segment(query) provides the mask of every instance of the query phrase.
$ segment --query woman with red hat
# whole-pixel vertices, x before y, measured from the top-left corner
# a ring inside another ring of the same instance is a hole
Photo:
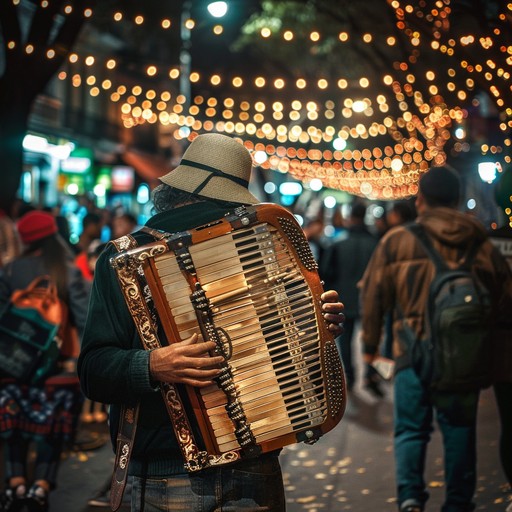
[[[25,504],[30,511],[48,511],[48,494],[55,487],[58,467],[64,443],[72,438],[80,410],[82,398],[77,378],[60,378],[53,376],[37,384],[28,384],[0,375],[0,437],[6,440],[5,451],[7,487],[0,496],[0,510],[9,511],[21,510]],[[33,210],[22,216],[17,224],[18,233],[25,249],[21,255],[2,269],[0,275],[0,305],[7,304],[13,291],[25,289],[36,277],[49,275],[56,286],[59,298],[68,308],[70,321],[80,336],[85,324],[90,288],[73,262],[73,256],[58,233],[57,223],[53,215],[45,211]],[[31,442],[35,444],[36,457],[32,483],[27,480],[27,459]]]

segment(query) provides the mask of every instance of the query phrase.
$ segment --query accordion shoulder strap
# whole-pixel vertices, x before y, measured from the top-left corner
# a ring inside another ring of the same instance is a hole
[[[111,482],[110,505],[112,511],[118,510],[121,504],[127,481],[129,463],[136,433],[140,402],[135,405],[131,406],[124,404],[121,409],[118,430],[116,440],[116,453]],[[134,237],[130,235],[127,235],[112,241],[117,250],[120,251],[136,247],[138,245]]]
[[[116,453],[111,482],[111,487],[110,502],[111,510],[116,511],[120,507],[127,482],[128,468],[135,437],[140,403],[133,406],[123,405],[120,414],[119,425],[116,440]],[[135,247],[138,245],[135,239],[131,235],[127,235],[112,241],[118,251],[124,250]]]

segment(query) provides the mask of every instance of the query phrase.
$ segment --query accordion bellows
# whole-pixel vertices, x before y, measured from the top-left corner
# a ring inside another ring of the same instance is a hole
[[[217,342],[217,352],[226,356],[226,362],[215,384],[206,388],[186,387],[186,396],[181,398],[199,426],[202,439],[193,439],[192,444],[202,454],[200,458],[186,461],[197,469],[263,453],[300,441],[313,442],[337,425],[344,413],[346,397],[342,366],[333,338],[322,316],[320,296],[323,291],[316,264],[302,230],[291,213],[275,204],[262,204],[251,207],[241,207],[219,220],[185,232],[170,234],[153,243],[123,252],[112,259],[131,312],[142,336],[149,332],[146,348],[158,346],[163,335],[170,342],[186,339],[194,333]],[[135,283],[139,290],[148,285],[153,305],[147,306],[140,293],[126,292]],[[179,443],[183,433],[179,425],[174,425]],[[181,446],[186,459],[190,449],[186,446]],[[168,399],[168,409],[173,407],[174,399]]]

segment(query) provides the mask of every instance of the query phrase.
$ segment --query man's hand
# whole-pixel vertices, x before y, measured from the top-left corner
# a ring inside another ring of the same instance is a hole
[[[322,309],[324,318],[328,325],[328,329],[336,336],[342,334],[343,330],[342,324],[345,318],[344,314],[342,313],[344,306],[339,300],[338,293],[334,290],[328,290],[323,293],[320,298],[322,302]]]
[[[212,384],[214,379],[220,372],[219,366],[225,359],[221,356],[209,356],[208,352],[214,350],[216,346],[214,342],[210,341],[198,343],[198,335],[194,334],[189,338],[183,341],[170,344],[170,345],[153,350],[150,354],[150,372],[152,377],[155,381],[181,383],[198,387],[205,387]]]
[[[363,353],[362,357],[365,364],[371,365],[375,359],[376,358],[376,354]]]

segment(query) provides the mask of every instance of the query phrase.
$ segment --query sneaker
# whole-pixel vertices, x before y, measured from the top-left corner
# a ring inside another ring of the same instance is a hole
[[[47,512],[49,509],[48,492],[42,487],[34,483],[29,490],[26,496],[26,504],[29,512]]]
[[[9,487],[3,491],[0,495],[0,510],[7,512],[20,512],[25,502],[26,494],[26,487],[23,483],[15,487]]]
[[[512,512],[512,502],[510,503],[509,503],[508,507],[507,507],[505,512]]]
[[[401,512],[423,512],[423,506],[415,499],[407,499],[401,504],[400,511]]]

